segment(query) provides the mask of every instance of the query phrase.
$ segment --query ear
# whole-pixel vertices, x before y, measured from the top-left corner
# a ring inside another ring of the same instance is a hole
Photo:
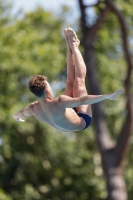
[[[49,94],[49,90],[45,89],[45,93],[48,94]]]

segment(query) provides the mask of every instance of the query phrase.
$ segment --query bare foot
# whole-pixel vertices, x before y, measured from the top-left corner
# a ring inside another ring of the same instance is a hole
[[[64,34],[67,46],[68,51],[70,51],[72,53],[69,42],[67,31],[67,29],[65,29],[64,32]]]
[[[79,39],[78,39],[76,34],[71,28],[67,28],[67,32],[70,48],[71,46],[71,50],[72,49],[76,47],[77,49],[80,43]]]
[[[71,64],[74,65],[74,61],[73,54],[71,49],[70,44],[68,37],[67,29],[65,29],[64,32],[64,34],[67,46],[68,55],[71,55]]]

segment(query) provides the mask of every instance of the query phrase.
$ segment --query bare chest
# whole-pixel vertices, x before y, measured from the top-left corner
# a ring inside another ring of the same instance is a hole
[[[73,109],[69,108],[64,109],[60,109],[55,105],[57,104],[52,104],[54,105],[48,105],[43,107],[38,105],[34,108],[34,116],[39,120],[59,130],[69,131],[70,130],[76,130],[81,129],[82,125],[82,119],[79,117],[77,115]]]

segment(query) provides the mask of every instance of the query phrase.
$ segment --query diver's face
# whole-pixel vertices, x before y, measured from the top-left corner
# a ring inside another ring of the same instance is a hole
[[[46,80],[46,88],[47,94],[51,94],[52,97],[53,95],[52,90],[50,85]]]

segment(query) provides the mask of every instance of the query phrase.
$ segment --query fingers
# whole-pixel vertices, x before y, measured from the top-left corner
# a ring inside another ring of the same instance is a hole
[[[124,92],[124,90],[118,90],[118,94],[120,94]]]
[[[125,91],[121,90],[118,90],[115,94],[114,92],[115,96],[123,93]]]
[[[109,98],[110,100],[114,100],[117,101],[118,99],[117,100],[116,96],[124,92],[123,90],[118,90],[117,92],[110,94]]]
[[[15,119],[20,122],[24,122],[26,121],[21,119],[21,118],[17,118],[19,119]]]
[[[21,120],[20,122],[25,122],[25,120]]]

